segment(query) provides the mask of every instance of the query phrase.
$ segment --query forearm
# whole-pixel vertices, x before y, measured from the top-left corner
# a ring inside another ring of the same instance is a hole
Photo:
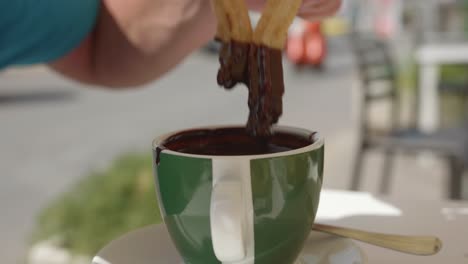
[[[162,75],[174,67],[184,58],[194,50],[200,47],[213,36],[215,23],[208,0],[132,0],[105,0],[94,32],[77,50],[60,60],[52,64],[53,68],[66,75],[82,82],[105,86],[116,87],[134,86],[146,83]],[[160,8],[160,12],[154,12],[155,7]]]

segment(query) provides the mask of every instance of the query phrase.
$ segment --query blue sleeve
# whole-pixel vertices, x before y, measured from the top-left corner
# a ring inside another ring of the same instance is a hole
[[[95,24],[100,5],[100,0],[0,0],[0,69],[8,66],[41,63],[49,62],[59,58],[76,48],[80,43],[92,30]]]

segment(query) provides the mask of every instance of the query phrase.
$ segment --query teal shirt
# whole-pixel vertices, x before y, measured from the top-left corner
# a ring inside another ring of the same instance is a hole
[[[100,5],[100,0],[0,0],[0,69],[4,68],[8,66],[32,64],[49,62],[59,58],[76,48],[80,43],[92,30],[96,21]]]

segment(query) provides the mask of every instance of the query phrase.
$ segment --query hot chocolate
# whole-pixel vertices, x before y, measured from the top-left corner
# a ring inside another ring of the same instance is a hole
[[[277,153],[296,149],[308,146],[314,142],[313,134],[309,137],[282,132],[275,132],[271,137],[262,138],[251,136],[244,128],[238,127],[231,128],[209,129],[201,129],[185,131],[170,137],[161,144],[164,148],[175,151],[185,153],[202,155],[231,156],[254,155]]]

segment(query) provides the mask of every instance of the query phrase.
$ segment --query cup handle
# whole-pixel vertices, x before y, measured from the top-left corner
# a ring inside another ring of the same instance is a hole
[[[212,241],[214,252],[218,260],[222,262],[234,262],[243,260],[246,256],[244,229],[245,225],[244,220],[244,210],[242,192],[242,183],[239,177],[226,172],[222,177],[216,178],[212,191],[210,209],[210,220]]]

